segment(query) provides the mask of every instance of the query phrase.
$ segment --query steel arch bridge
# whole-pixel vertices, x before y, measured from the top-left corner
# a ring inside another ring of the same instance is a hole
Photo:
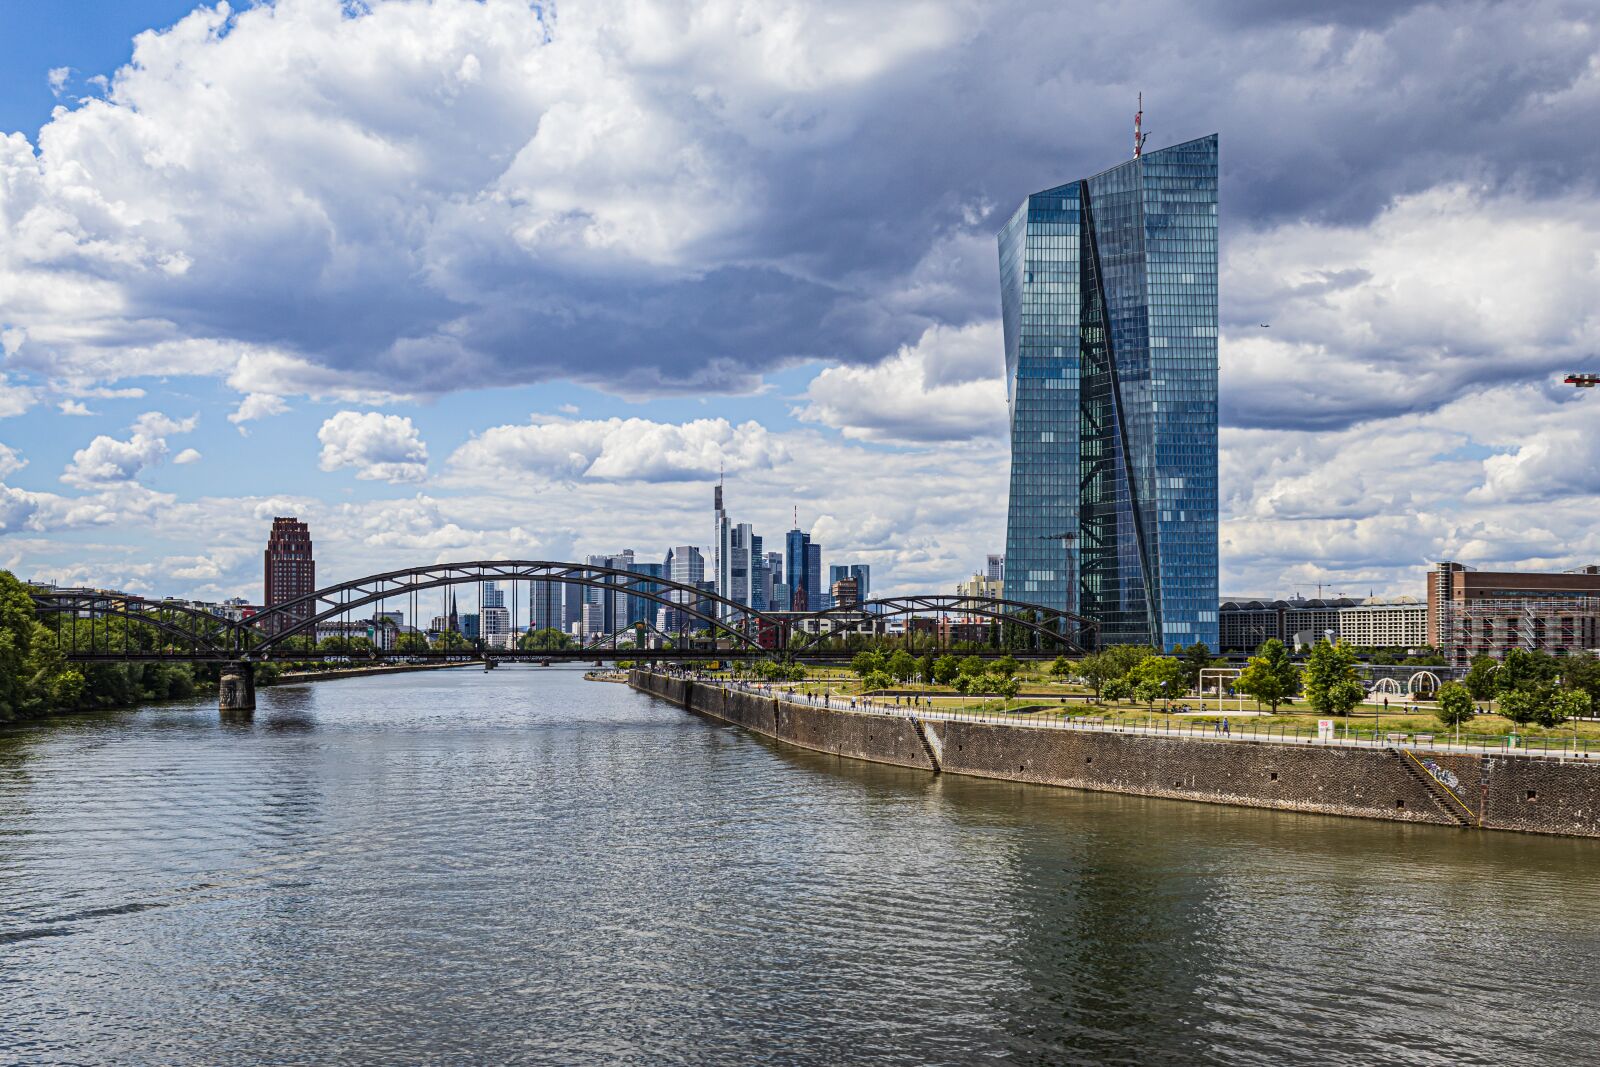
[[[517,560],[492,560],[440,564],[389,571],[329,586],[237,622],[181,604],[98,592],[38,591],[32,595],[39,616],[54,621],[61,652],[70,660],[176,659],[229,662],[319,658],[329,654],[306,650],[295,637],[315,637],[317,626],[398,600],[408,604],[415,621],[423,592],[486,583],[561,583],[644,600],[673,611],[680,623],[678,646],[684,646],[682,624],[689,619],[715,636],[711,648],[620,649],[614,633],[611,649],[589,647],[565,653],[583,658],[659,656],[666,658],[697,652],[734,656],[805,654],[833,637],[866,631],[879,633],[887,620],[931,613],[945,619],[954,614],[1014,627],[1042,650],[1074,654],[1098,647],[1098,625],[1094,620],[1033,604],[996,598],[929,595],[868,601],[860,605],[799,614],[756,611],[702,588],[634,571],[576,563]],[[444,654],[513,658],[556,657],[564,652],[458,649]],[[142,634],[129,625],[112,627],[113,619],[149,628]],[[417,653],[374,652],[373,659]],[[88,625],[62,626],[69,619]]]

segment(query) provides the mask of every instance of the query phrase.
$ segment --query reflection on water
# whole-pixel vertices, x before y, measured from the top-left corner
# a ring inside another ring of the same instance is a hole
[[[1592,1063],[1600,844],[1089,794],[901,770],[799,752],[698,718],[616,685],[581,682],[578,671],[505,668],[491,673],[443,672],[264,690],[253,721],[223,725],[209,702],[68,720],[0,733],[0,1060],[159,1063],[386,1061],[407,1062],[890,1063],[1462,1063]]]

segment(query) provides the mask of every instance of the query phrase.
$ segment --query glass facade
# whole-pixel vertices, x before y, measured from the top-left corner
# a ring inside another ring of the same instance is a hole
[[[1214,135],[1145,154],[1093,177],[1029,196],[998,235],[1012,453],[1006,553],[1006,596],[1099,619],[1103,641],[1171,647],[1202,641],[1216,649],[1218,592],[1217,385],[1217,139]]]

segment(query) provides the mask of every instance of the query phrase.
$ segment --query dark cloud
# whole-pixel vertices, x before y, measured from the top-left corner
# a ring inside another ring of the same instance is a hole
[[[1171,1],[1086,7],[985,4],[967,21],[932,27],[919,47],[891,3],[853,6],[859,55],[828,39],[803,42],[792,55],[735,55],[750,42],[735,35],[696,39],[668,14],[659,50],[635,45],[627,6],[565,19],[554,32],[568,70],[539,65],[543,25],[507,7],[440,3],[438,31],[402,62],[368,68],[363,61],[394,52],[397,28],[335,37],[307,24],[282,63],[217,61],[214,53],[284,29],[243,15],[222,40],[174,30],[94,113],[56,120],[40,137],[49,175],[82,174],[100,201],[138,204],[144,220],[130,227],[48,182],[12,198],[74,213],[72,253],[41,252],[13,271],[90,275],[117,285],[127,302],[84,332],[58,310],[15,306],[9,323],[36,335],[15,359],[45,372],[70,368],[73,339],[88,336],[100,351],[154,336],[216,338],[279,349],[373,388],[415,393],[564,377],[632,393],[749,390],[760,373],[799,359],[876,362],[940,322],[958,326],[997,314],[992,233],[1025,193],[1100,170],[1126,156],[1136,92],[1143,91],[1154,145],[1221,132],[1224,236],[1295,222],[1360,227],[1397,198],[1456,181],[1528,200],[1572,195],[1600,169],[1593,67],[1600,27],[1593,5],[1556,0],[1420,5],[1352,1],[1308,7],[1244,0],[1207,7]],[[1427,397],[1385,401],[1320,404],[1306,426],[1427,403]],[[1293,291],[1302,302],[1366,282],[1357,265],[1335,265]],[[1262,291],[1224,291],[1225,317],[1273,316]],[[495,51],[495,32],[528,34],[528,45]],[[1230,403],[1235,418],[1264,419],[1250,398]],[[181,272],[157,261],[169,251],[187,259]]]

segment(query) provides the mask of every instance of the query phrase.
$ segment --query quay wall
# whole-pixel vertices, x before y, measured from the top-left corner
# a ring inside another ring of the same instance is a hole
[[[1164,798],[1443,825],[1600,837],[1600,761],[1420,754],[1456,778],[1455,798],[1402,753],[1391,749],[1156,736],[1088,730],[1056,730],[965,721],[920,720],[825,709],[635,669],[629,684],[694,712],[814,751],[930,771]]]

